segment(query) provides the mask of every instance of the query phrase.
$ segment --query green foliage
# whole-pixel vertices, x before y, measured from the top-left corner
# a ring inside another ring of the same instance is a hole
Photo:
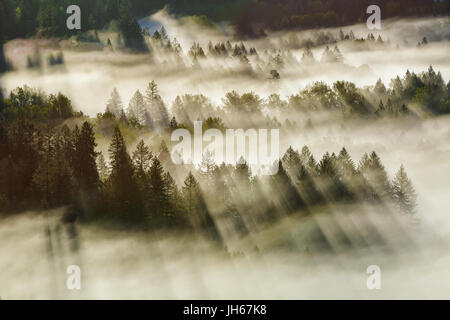
[[[78,190],[82,193],[89,194],[95,193],[97,191],[99,184],[99,177],[97,169],[96,160],[98,155],[95,149],[97,145],[95,142],[94,131],[93,126],[85,120],[80,131],[76,130],[74,138],[74,150],[72,159],[73,165],[74,176],[77,183]]]
[[[144,52],[148,51],[147,47],[144,40],[141,29],[136,19],[133,14],[131,2],[128,0],[124,0],[119,2],[119,27],[124,37],[125,45],[126,47],[136,51]]]
[[[56,95],[47,95],[39,91],[26,86],[22,87],[24,88],[19,87],[11,91],[9,96],[4,102],[3,100],[4,105],[0,112],[1,116],[12,121],[15,119],[20,118],[37,121],[58,120],[65,119],[79,115],[79,114],[74,111],[70,99],[60,93]]]
[[[232,21],[236,27],[237,33],[242,36],[259,36],[264,35],[263,29],[274,29],[323,27],[352,24],[364,20],[366,8],[372,3],[367,0],[306,0],[301,2],[269,0],[264,1],[246,0],[193,0],[189,1],[167,0],[113,0],[99,1],[77,0],[0,0],[0,28],[5,40],[33,35],[37,33],[47,36],[67,37],[78,34],[79,30],[68,30],[65,25],[67,17],[66,8],[72,4],[79,5],[83,14],[82,30],[101,29],[114,20],[118,21],[119,28],[124,36],[125,45],[131,49],[141,51],[146,51],[139,26],[135,17],[145,16],[158,10],[168,7],[171,13],[197,23],[203,27],[213,27],[212,21]],[[381,7],[384,17],[439,14],[449,13],[449,1],[438,2],[401,0],[381,0],[376,3]]]
[[[396,175],[392,183],[393,193],[393,197],[401,212],[409,214],[414,214],[416,209],[417,203],[417,195],[413,186],[405,171],[404,166],[402,165]]]
[[[104,191],[107,204],[106,209],[110,215],[126,225],[137,223],[141,223],[145,218],[145,214],[142,209],[141,199],[138,186],[134,172],[134,167],[131,158],[128,154],[124,139],[118,126],[116,126],[113,135],[109,149],[108,148],[111,164],[111,173],[106,183],[106,187]]]

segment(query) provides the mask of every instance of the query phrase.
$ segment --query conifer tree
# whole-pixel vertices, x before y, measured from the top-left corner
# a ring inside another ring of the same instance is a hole
[[[116,126],[114,131],[109,149],[109,153],[111,161],[111,173],[108,180],[110,208],[116,216],[127,222],[140,221],[143,219],[143,214],[141,204],[141,199],[137,183],[134,174],[134,167],[131,159],[127,151],[124,139],[118,126]]]
[[[148,196],[149,198],[149,206],[152,213],[152,218],[157,224],[161,225],[169,213],[170,206],[168,190],[164,176],[164,171],[160,161],[158,157],[154,157],[152,163],[149,174],[149,181],[150,191]]]
[[[133,118],[137,120],[141,125],[145,125],[146,118],[145,116],[146,108],[144,98],[142,94],[141,94],[139,90],[137,90],[133,96],[130,102],[128,107],[127,114],[128,118],[131,119]]]
[[[182,190],[186,210],[188,217],[196,232],[203,236],[220,244],[222,244],[222,238],[217,228],[216,224],[209,211],[201,191],[199,184],[191,172],[190,171],[184,182]]]
[[[99,177],[97,169],[96,160],[98,155],[95,149],[97,145],[95,141],[95,134],[92,126],[89,122],[85,121],[82,126],[81,131],[76,136],[74,146],[74,155],[73,162],[74,176],[79,190],[87,194],[91,194],[97,191],[99,184]]]
[[[123,110],[123,104],[119,94],[116,88],[113,89],[113,90],[106,106],[106,112],[112,113],[116,118],[120,118],[121,113]]]
[[[299,209],[303,205],[303,201],[298,193],[291,180],[284,168],[282,163],[280,160],[277,174],[271,177],[271,186],[273,197],[277,199],[278,205],[282,210],[288,213],[292,213]]]
[[[146,91],[146,95],[145,99],[147,104],[148,113],[151,118],[156,129],[160,130],[165,129],[169,126],[169,117],[167,109],[159,93],[158,87],[155,81],[149,83]]]
[[[50,131],[44,133],[39,137],[38,148],[40,156],[37,169],[33,175],[33,182],[36,187],[36,191],[39,195],[41,206],[42,208],[47,209],[53,204],[53,196],[54,190],[53,186],[55,167],[56,142],[52,132]]]
[[[298,168],[301,163],[301,157],[299,153],[290,146],[284,155],[282,159],[282,162],[284,166],[289,174],[293,174]]]
[[[105,181],[106,181],[109,175],[109,169],[107,164],[103,155],[104,154],[100,152],[98,157],[97,160],[97,166],[100,180],[104,182]]]
[[[136,149],[133,153],[133,159],[137,172],[144,173],[148,172],[151,166],[151,161],[153,157],[153,155],[148,146],[147,147],[142,139],[141,139],[138,144],[137,143]]]
[[[416,209],[417,203],[417,195],[411,181],[408,177],[403,165],[402,164],[394,179],[392,183],[393,198],[399,209],[403,213],[414,214]]]
[[[312,63],[316,62],[316,61],[312,52],[310,48],[308,46],[303,53],[302,55],[301,62],[307,65]]]
[[[391,188],[390,183],[388,179],[386,171],[378,155],[373,151],[370,156],[366,154],[364,155],[359,164],[358,170],[362,175],[368,183],[371,190],[369,196],[370,200],[382,200],[387,198],[391,193]]]
[[[340,176],[344,178],[346,180],[350,178],[355,174],[356,174],[356,171],[354,163],[349,154],[345,148],[343,148],[340,152],[337,158],[336,164],[336,168]]]
[[[169,199],[168,214],[168,218],[177,225],[182,226],[186,225],[185,217],[183,213],[184,208],[183,207],[183,201],[182,196],[180,192],[176,183],[172,177],[169,172],[166,172],[163,177],[167,190],[167,194]]]

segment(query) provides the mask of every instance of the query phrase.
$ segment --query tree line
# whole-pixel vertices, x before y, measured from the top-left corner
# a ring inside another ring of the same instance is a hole
[[[19,109],[30,110],[44,108],[49,111],[34,118],[30,118],[19,112],[16,117],[3,117],[0,126],[0,210],[4,212],[18,212],[29,209],[49,209],[68,205],[86,222],[110,223],[124,228],[169,229],[178,229],[184,232],[194,232],[221,244],[224,225],[234,234],[244,235],[257,225],[275,221],[283,216],[297,214],[308,215],[313,214],[316,207],[342,203],[369,203],[375,205],[395,205],[398,211],[407,214],[414,214],[416,207],[416,193],[403,165],[391,181],[376,151],[365,155],[356,165],[344,147],[339,154],[326,153],[318,162],[306,145],[300,152],[290,147],[280,160],[278,173],[273,176],[261,177],[252,175],[251,169],[243,158],[235,165],[215,164],[207,154],[198,168],[188,165],[175,166],[170,160],[170,150],[163,140],[158,148],[152,147],[142,140],[130,151],[119,126],[121,119],[114,124],[107,155],[97,151],[96,132],[99,126],[93,119],[83,120],[82,115],[70,111],[71,102],[61,94],[59,100],[54,96],[18,90],[5,99],[1,99],[2,112],[6,104],[13,104]],[[79,125],[69,126],[63,121],[74,118],[82,120]]]
[[[143,126],[159,132],[168,129],[184,128],[191,129],[195,120],[203,120],[205,126],[222,130],[226,127],[251,127],[263,125],[280,128],[282,119],[286,119],[287,127],[295,126],[293,115],[326,111],[338,113],[346,117],[369,117],[373,118],[398,117],[421,117],[425,114],[441,115],[450,113],[450,80],[446,85],[440,72],[436,73],[431,66],[427,71],[419,74],[407,71],[403,78],[397,77],[392,79],[388,88],[380,79],[373,87],[358,88],[354,83],[345,81],[337,81],[331,86],[323,82],[316,82],[297,93],[291,95],[284,99],[278,94],[270,94],[266,99],[253,92],[241,93],[234,91],[226,93],[220,106],[214,104],[205,96],[201,94],[186,94],[175,98],[171,105],[170,112],[159,93],[158,85],[153,81],[149,83],[144,94],[136,90],[126,109],[117,89],[113,90],[107,104],[105,113],[97,115],[99,119],[119,119],[123,122],[135,127]]]
[[[37,34],[48,36],[69,37],[75,33],[67,29],[65,23],[67,18],[66,9],[70,4],[79,5],[83,13],[83,30],[101,29],[114,21],[118,23],[128,45],[136,49],[142,49],[141,31],[135,17],[147,15],[165,7],[178,16],[193,15],[216,21],[230,21],[235,25],[238,36],[255,36],[264,34],[264,29],[279,30],[283,29],[339,26],[362,22],[367,18],[366,10],[369,5],[376,4],[380,6],[385,18],[396,16],[419,16],[437,14],[448,14],[450,6],[448,0],[437,1],[429,0],[379,0],[375,3],[367,0],[308,0],[304,1],[278,0],[255,1],[251,0],[234,0],[230,1],[216,0],[193,0],[189,1],[167,0],[109,0],[104,1],[72,0],[0,0],[0,28],[3,41],[18,37],[25,37]]]

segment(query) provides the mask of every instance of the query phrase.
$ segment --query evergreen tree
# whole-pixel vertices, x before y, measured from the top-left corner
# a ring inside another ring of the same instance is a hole
[[[125,46],[130,49],[137,51],[143,52],[147,52],[148,50],[147,46],[146,46],[142,31],[138,22],[134,16],[130,0],[121,0],[119,3],[119,27],[124,37]]]
[[[137,183],[135,179],[133,163],[127,151],[124,139],[118,126],[116,126],[114,131],[109,149],[109,153],[111,161],[111,173],[108,180],[109,194],[109,203],[111,211],[124,222],[132,224],[141,221],[144,217],[141,205],[141,200]]]
[[[334,48],[334,49],[333,53],[337,62],[343,62],[344,60],[344,58],[342,54],[337,45]]]
[[[160,130],[165,129],[169,126],[169,117],[167,109],[159,93],[158,87],[155,81],[149,83],[146,91],[146,95],[145,99],[147,103],[148,113],[151,118],[156,129]]]
[[[222,245],[222,238],[214,220],[211,215],[208,209],[199,185],[197,181],[190,171],[186,179],[185,179],[182,191],[185,204],[185,208],[189,219],[196,232],[201,235]]]
[[[348,180],[356,174],[356,170],[355,165],[349,154],[345,148],[343,148],[340,152],[337,158],[336,164],[337,170],[339,174],[344,180]]]
[[[283,157],[282,160],[283,165],[291,176],[295,176],[294,175],[301,163],[301,157],[299,153],[290,146]]]
[[[337,172],[335,164],[332,157],[327,151],[321,160],[318,165],[318,171],[320,176],[322,177],[326,177],[333,178],[336,176]]]
[[[53,186],[54,178],[54,173],[56,168],[55,157],[56,153],[55,146],[56,142],[52,132],[48,131],[39,136],[38,148],[40,157],[37,169],[33,175],[33,182],[36,188],[36,191],[39,195],[41,206],[44,210],[50,208],[54,203],[53,198],[54,190]]]
[[[139,124],[144,125],[146,121],[146,117],[145,115],[146,111],[145,100],[144,102],[144,97],[140,92],[138,89],[133,96],[128,106],[127,115],[129,119],[135,118],[139,123]]]
[[[402,165],[396,175],[392,183],[393,198],[399,209],[403,213],[411,214],[415,213],[416,208],[417,204],[417,195],[411,181],[408,177],[403,165]]]
[[[75,147],[73,159],[73,166],[74,176],[78,187],[81,192],[87,195],[91,195],[98,190],[99,182],[99,177],[97,169],[96,160],[98,154],[95,150],[97,145],[95,141],[95,134],[92,126],[89,122],[85,121],[82,126],[81,131],[76,136],[74,146]]]
[[[183,213],[184,208],[183,207],[183,201],[182,196],[176,184],[176,183],[172,177],[169,172],[166,172],[163,177],[167,190],[167,194],[169,199],[169,203],[167,215],[169,220],[180,226],[186,225],[185,217]]]
[[[137,171],[138,172],[142,174],[148,172],[151,166],[151,161],[153,157],[153,155],[148,146],[147,147],[142,139],[141,139],[139,143],[137,144],[136,149],[133,153],[133,158],[132,158]]]
[[[97,160],[97,166],[100,180],[102,181],[106,181],[109,175],[109,169],[107,164],[103,155],[104,154],[100,152],[98,157]]]
[[[122,101],[118,92],[116,88],[114,88],[112,92],[109,100],[106,107],[106,112],[112,113],[116,118],[120,118],[121,114],[123,110],[123,106]]]
[[[160,33],[162,39],[166,41],[170,40],[169,39],[167,32],[164,26],[161,26],[159,33]]]
[[[302,63],[307,65],[312,63],[316,62],[316,61],[312,52],[310,48],[308,46],[303,53],[302,56],[301,61]]]
[[[292,213],[299,209],[303,205],[303,201],[298,193],[291,180],[284,168],[282,163],[280,160],[277,175],[271,176],[271,182],[272,196],[276,199],[281,210],[287,213]]]
[[[149,174],[149,183],[150,187],[149,200],[149,206],[152,213],[152,218],[157,225],[162,225],[165,220],[170,212],[170,207],[169,196],[167,187],[166,182],[164,178],[164,171],[160,161],[158,157],[154,157],[152,163]]]
[[[72,171],[70,164],[67,160],[64,147],[65,147],[64,138],[60,136],[56,138],[57,140],[55,151],[55,168],[53,181],[54,195],[54,205],[57,206],[66,205],[72,203],[74,194],[74,181]]]
[[[322,200],[321,194],[317,189],[314,179],[310,170],[308,170],[307,166],[303,164],[300,164],[297,175],[297,185],[300,195],[305,201],[308,206],[313,206],[319,204]]]
[[[366,153],[361,160],[359,165],[358,170],[362,175],[368,183],[371,190],[369,196],[370,200],[382,200],[387,198],[391,193],[391,187],[384,167],[382,164],[380,159],[376,153],[373,151],[369,157]]]

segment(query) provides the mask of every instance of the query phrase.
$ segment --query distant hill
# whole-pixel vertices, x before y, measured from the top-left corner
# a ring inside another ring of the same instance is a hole
[[[236,28],[237,34],[244,37],[258,36],[264,34],[263,30],[279,30],[284,29],[326,27],[346,25],[365,21],[368,16],[366,12],[367,7],[374,4],[379,5],[382,11],[382,18],[401,16],[447,15],[450,11],[450,0],[289,0],[151,0],[29,0],[25,1],[15,0],[0,0],[0,22],[1,38],[6,40],[18,37],[25,37],[37,34],[46,37],[67,37],[77,33],[93,29],[102,29],[112,21],[118,21],[121,26],[122,31],[130,37],[135,35],[137,22],[132,20],[144,17],[165,7],[172,13],[179,17],[189,15],[204,16],[213,21],[230,21]],[[83,18],[81,31],[68,30],[65,25],[67,16],[66,9],[71,4],[80,5]],[[135,47],[140,45],[130,41]]]

